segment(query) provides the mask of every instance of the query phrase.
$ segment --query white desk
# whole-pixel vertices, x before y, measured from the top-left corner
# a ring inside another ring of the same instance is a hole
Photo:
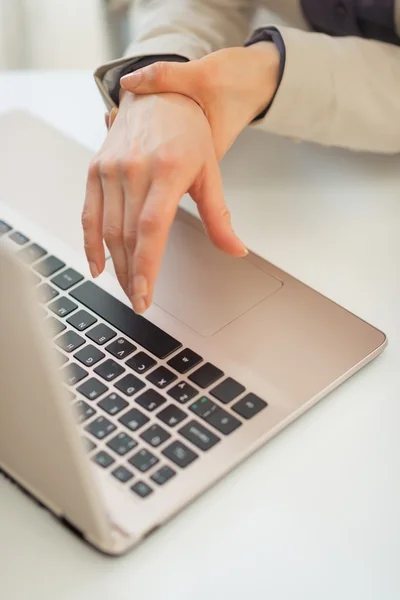
[[[106,559],[83,545],[5,481],[0,481],[0,596],[6,600],[238,600],[243,598],[269,600],[297,599],[320,600],[399,600],[400,592],[400,157],[360,156],[277,140],[251,132],[245,134],[224,165],[227,196],[240,236],[254,250],[384,330],[391,342],[385,354],[316,407],[134,552],[119,560]],[[102,105],[89,74],[85,73],[0,75],[0,112],[17,106],[28,108],[95,150],[104,136]]]

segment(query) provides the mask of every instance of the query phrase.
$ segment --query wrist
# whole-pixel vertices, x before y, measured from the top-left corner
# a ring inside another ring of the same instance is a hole
[[[261,41],[244,48],[249,58],[253,74],[254,72],[253,84],[251,87],[251,97],[250,101],[252,116],[252,120],[265,110],[272,100],[278,88],[280,77],[280,66],[281,56],[279,50],[273,42]]]

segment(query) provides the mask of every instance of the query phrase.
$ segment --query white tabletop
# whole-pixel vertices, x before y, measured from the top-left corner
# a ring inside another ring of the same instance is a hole
[[[120,559],[106,559],[81,543],[5,481],[0,480],[0,596],[8,600],[219,600],[226,599],[399,600],[400,592],[400,157],[366,156],[285,141],[254,132],[246,132],[223,165],[226,193],[238,232],[250,248],[384,330],[389,336],[389,347],[380,358],[332,394],[135,551]],[[89,73],[53,73],[0,75],[0,111],[23,106],[95,150],[104,138],[103,108]]]

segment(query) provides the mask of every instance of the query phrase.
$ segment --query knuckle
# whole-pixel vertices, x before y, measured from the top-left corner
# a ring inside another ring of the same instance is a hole
[[[112,244],[121,240],[122,240],[122,233],[121,229],[117,226],[112,224],[106,224],[103,229],[103,237],[107,244]]]
[[[175,172],[179,169],[183,162],[179,156],[175,153],[170,151],[169,152],[163,151],[165,152],[159,152],[154,159],[154,167],[155,173],[161,176],[167,175]]]
[[[133,228],[129,228],[131,229],[124,230],[123,237],[124,244],[127,249],[131,250],[135,245],[137,237],[137,230]]]
[[[151,82],[156,83],[162,85],[166,78],[167,68],[168,66],[166,62],[160,61],[155,63],[150,67],[148,72]]]
[[[221,207],[220,212],[220,218],[224,220],[230,222],[231,218],[231,214],[227,206],[225,205]]]
[[[100,175],[103,180],[109,180],[117,178],[118,174],[118,163],[114,161],[107,161],[105,160],[100,163],[99,167],[99,171]]]
[[[98,177],[99,173],[99,164],[100,166],[99,160],[96,158],[90,162],[88,170],[88,178],[89,180],[93,180],[94,178]]]
[[[92,229],[94,225],[94,218],[93,214],[86,209],[84,209],[81,215],[81,223],[84,231],[86,232]]]
[[[140,234],[143,234],[145,236],[149,235],[153,235],[161,231],[163,223],[162,217],[160,213],[152,211],[144,211],[140,219],[139,224],[139,228]]]
[[[125,179],[134,178],[138,176],[143,172],[145,168],[144,159],[137,157],[127,158],[122,161],[120,168],[122,175]]]

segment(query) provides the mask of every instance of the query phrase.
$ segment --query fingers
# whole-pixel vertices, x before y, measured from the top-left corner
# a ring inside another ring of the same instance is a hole
[[[229,210],[225,203],[219,166],[215,157],[206,163],[201,176],[190,191],[191,196],[198,206],[198,210],[210,239],[216,247],[233,256],[238,257],[242,257],[248,255],[248,250],[241,240],[236,235],[231,225],[231,219]]]
[[[105,265],[105,256],[102,233],[103,215],[103,195],[99,172],[99,167],[97,162],[93,162],[89,168],[84,206],[81,219],[82,223],[84,238],[84,247],[90,270],[93,277],[97,277],[103,270]]]
[[[122,77],[120,83],[122,88],[137,94],[144,94],[170,92],[184,94],[196,100],[199,86],[199,70],[196,61],[189,63],[181,63],[163,62],[161,61]]]

